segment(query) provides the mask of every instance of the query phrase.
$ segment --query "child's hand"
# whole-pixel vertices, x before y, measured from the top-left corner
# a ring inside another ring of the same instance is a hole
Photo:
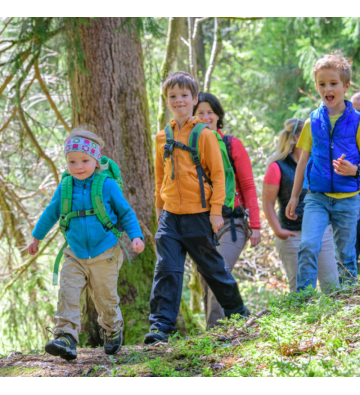
[[[40,240],[33,238],[33,239],[30,244],[28,248],[29,254],[34,255],[38,252],[39,248],[38,248],[40,241]]]
[[[132,240],[132,247],[135,252],[140,253],[144,250],[145,247],[143,241],[139,238],[137,237]]]
[[[163,210],[163,208],[156,207],[156,213],[158,222],[159,224],[159,218]]]
[[[333,164],[335,173],[344,176],[356,176],[357,171],[358,167],[350,162],[346,160],[340,158],[337,160],[333,160]]]
[[[289,201],[289,202],[286,208],[286,217],[290,219],[291,220],[295,220],[297,219],[297,215],[295,213],[296,208],[299,202],[299,198],[297,197],[292,197]]]
[[[296,233],[285,229],[282,229],[278,232],[274,234],[279,238],[279,239],[284,240],[288,239],[288,237],[296,237],[297,235]]]
[[[210,222],[213,228],[214,233],[217,233],[219,229],[223,227],[224,223],[223,217],[222,216],[210,215]]]

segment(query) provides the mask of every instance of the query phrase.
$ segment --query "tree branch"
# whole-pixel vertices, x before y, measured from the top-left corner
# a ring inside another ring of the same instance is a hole
[[[210,18],[211,17],[204,17],[202,18],[197,18],[195,19],[193,35],[192,37],[193,41],[195,41],[197,37],[198,31],[198,25],[203,22]]]
[[[15,75],[18,70],[19,69],[15,70],[13,74],[10,74],[10,75],[6,77],[4,84],[0,87],[0,96],[1,98],[2,94],[6,87],[11,81]],[[27,58],[30,54],[30,49],[23,54],[22,63],[24,63]],[[31,67],[32,66],[32,62],[30,62]],[[0,64],[1,67],[4,64]],[[29,68],[29,65],[28,66]],[[27,72],[28,74],[28,71]],[[23,78],[24,80],[24,77]]]
[[[187,46],[189,46],[189,42],[186,40],[180,35],[180,38],[183,43]]]
[[[197,73],[197,68],[195,55],[194,50],[194,43],[192,39],[193,35],[193,17],[188,17],[188,32],[189,52],[189,60],[190,74],[192,74],[198,82]]]
[[[256,20],[265,19],[262,17],[218,17],[218,19],[222,19],[239,20]]]
[[[24,216],[29,224],[31,229],[34,227],[34,224],[30,218],[29,219],[30,215],[29,213],[22,204],[19,198],[13,190],[7,186],[6,182],[2,174],[0,172],[0,187],[6,192],[10,195],[12,202],[14,202],[18,209]]]
[[[41,76],[40,71],[38,65],[38,61],[36,60],[34,65],[35,71],[35,75],[45,95],[56,115],[59,120],[63,125],[68,132],[71,130],[69,126],[63,118],[52,98]]]
[[[19,83],[17,83],[16,88],[16,97],[18,106],[18,110],[20,118],[21,121],[31,141],[37,150],[38,152],[39,157],[45,158],[46,163],[47,161],[52,169],[57,185],[59,184],[59,179],[55,165],[51,158],[47,156],[36,139],[35,135],[32,132],[25,118],[23,110],[21,104]]]
[[[12,21],[13,17],[10,17],[10,18],[6,23],[3,29],[1,30],[0,35],[0,37],[5,30],[11,21]]]
[[[42,255],[45,250],[54,239],[59,232],[59,228],[53,235],[46,243],[43,248],[39,251],[40,252],[28,260],[28,262],[27,262],[21,266],[20,266],[15,270],[20,270],[20,271],[16,277],[5,286],[4,291],[0,297],[0,302],[6,293],[12,286],[20,277],[31,265],[38,257]]]
[[[1,133],[7,128],[9,124],[16,114],[18,109],[15,107],[11,115],[4,125],[1,127],[0,132]],[[27,94],[31,86],[35,79],[35,75],[28,85],[25,90],[21,98],[21,103]]]
[[[159,101],[158,124],[158,131],[162,130],[165,126],[165,120],[166,104],[165,99],[163,96],[162,85],[166,79],[173,68],[176,60],[177,54],[179,37],[182,18],[176,17],[170,17],[166,43],[166,49],[164,59],[161,67],[160,74],[160,84]]]
[[[220,26],[218,22],[218,20],[215,16],[214,21],[214,38],[212,50],[208,69],[207,70],[205,77],[204,86],[204,91],[207,92],[211,89],[210,88],[211,78],[217,62],[219,54],[221,50],[221,37]]]

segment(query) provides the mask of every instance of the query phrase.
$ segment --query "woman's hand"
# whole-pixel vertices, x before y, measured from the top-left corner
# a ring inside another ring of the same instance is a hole
[[[333,164],[335,173],[344,176],[356,176],[356,175],[358,168],[357,166],[352,164],[348,161],[344,159],[339,158],[338,160],[333,160]]]
[[[132,239],[132,247],[135,252],[140,253],[144,250],[145,247],[143,242],[139,237]]]
[[[277,237],[282,240],[285,240],[289,238],[287,237],[296,237],[297,235],[296,233],[285,229],[280,229],[279,231],[275,233],[276,237]]]
[[[297,215],[295,213],[296,207],[297,207],[299,202],[299,198],[297,197],[291,197],[288,204],[286,208],[286,217],[290,219],[291,220],[295,220],[297,219]]]
[[[38,252],[39,248],[38,245],[39,247],[40,240],[33,238],[33,239],[30,244],[28,248],[29,253],[30,255],[34,255]]]
[[[210,215],[210,222],[213,228],[214,233],[217,233],[219,229],[223,227],[224,223],[223,217],[222,216]]]
[[[250,239],[251,247],[255,247],[260,243],[261,239],[261,237],[260,230],[256,229],[253,229],[252,232],[252,236],[251,234]]]

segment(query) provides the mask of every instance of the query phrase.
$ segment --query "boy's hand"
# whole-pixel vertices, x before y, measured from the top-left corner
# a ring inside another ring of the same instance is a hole
[[[282,229],[278,232],[274,234],[279,238],[279,239],[284,240],[288,239],[288,237],[296,237],[297,235],[296,233],[285,229]]]
[[[210,215],[210,222],[213,228],[214,233],[217,233],[219,229],[223,227],[224,223],[223,217],[222,216]]]
[[[143,242],[139,237],[132,239],[132,247],[135,252],[140,253],[144,250],[145,247]]]
[[[157,220],[159,224],[159,218],[163,210],[163,208],[156,207],[156,210]]]
[[[286,217],[290,219],[291,220],[295,220],[297,219],[297,215],[295,213],[296,208],[299,202],[299,198],[297,197],[292,197],[289,201],[289,202],[286,208]]]
[[[333,160],[333,164],[335,173],[344,176],[356,176],[356,175],[358,168],[357,166],[352,164],[348,161],[340,158],[337,160]]]
[[[38,248],[40,241],[40,240],[33,238],[33,239],[30,244],[28,248],[29,254],[34,255],[38,252],[39,248]]]

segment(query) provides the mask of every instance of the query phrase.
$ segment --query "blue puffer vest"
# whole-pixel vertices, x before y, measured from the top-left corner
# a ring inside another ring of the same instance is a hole
[[[311,130],[313,143],[311,156],[306,169],[305,176],[304,188],[308,188],[312,191],[326,193],[349,193],[359,191],[360,179],[356,179],[352,176],[343,176],[335,174],[332,161],[341,157],[344,152],[346,159],[353,164],[359,164],[360,160],[359,150],[356,143],[356,136],[359,124],[360,114],[353,109],[351,102],[345,100],[346,108],[342,116],[336,122],[331,135],[331,123],[324,103],[321,104],[318,109],[311,113]]]

